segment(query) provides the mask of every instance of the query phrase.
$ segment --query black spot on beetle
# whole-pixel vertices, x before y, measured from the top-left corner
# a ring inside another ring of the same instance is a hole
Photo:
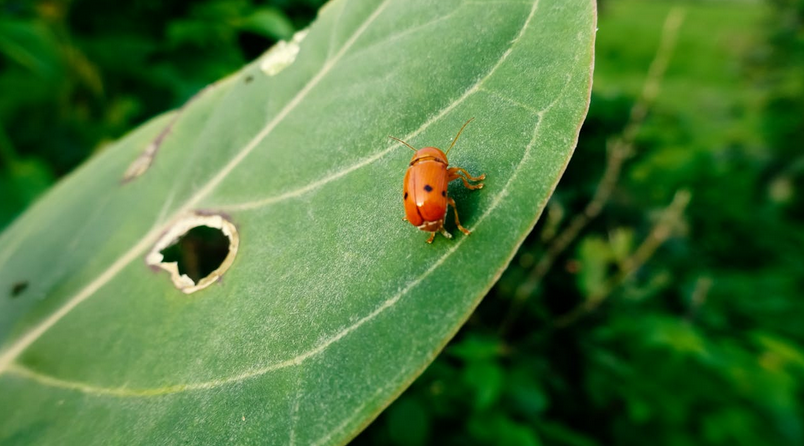
[[[424,188],[425,191],[430,192],[434,189],[429,185],[425,185]]]
[[[442,192],[442,197],[446,197],[446,190],[445,190],[443,191]]]
[[[404,198],[402,198],[406,200],[408,198],[408,194],[406,191],[404,194]]]

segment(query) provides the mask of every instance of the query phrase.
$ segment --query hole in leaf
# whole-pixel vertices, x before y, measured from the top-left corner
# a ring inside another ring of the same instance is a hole
[[[208,215],[192,214],[175,223],[158,241],[146,258],[146,263],[153,267],[159,268],[169,272],[173,283],[179,289],[188,294],[204,288],[216,282],[232,264],[238,248],[239,238],[237,231],[233,224],[220,215]]]
[[[10,291],[10,296],[11,298],[15,298],[19,296],[28,288],[29,284],[27,281],[21,281],[13,284]]]
[[[229,239],[220,229],[203,226],[199,226],[191,229],[177,240],[174,244],[159,252],[163,255],[163,262],[177,262],[179,274],[184,274],[196,283],[217,269],[223,262],[229,252]]]

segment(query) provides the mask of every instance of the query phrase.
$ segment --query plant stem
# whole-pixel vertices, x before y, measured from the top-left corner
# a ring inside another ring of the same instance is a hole
[[[630,257],[623,262],[620,271],[609,279],[606,283],[595,292],[588,296],[587,300],[556,320],[554,325],[558,327],[564,327],[573,323],[586,314],[594,310],[609,297],[612,291],[624,283],[629,277],[646,263],[654,253],[672,234],[674,228],[678,226],[684,211],[690,201],[691,195],[688,190],[678,190],[675,195],[673,200],[662,213],[662,215],[646,238]]]
[[[645,120],[648,111],[659,93],[662,80],[677,42],[678,31],[684,20],[685,8],[675,6],[668,14],[664,23],[659,47],[650,66],[639,98],[631,110],[627,124],[619,136],[614,138],[607,143],[607,162],[604,172],[592,198],[581,213],[575,215],[569,225],[554,238],[522,284],[517,288],[507,314],[499,330],[501,337],[505,335],[518,317],[526,301],[537,289],[559,255],[576,239],[579,234],[592,220],[598,216],[609,199],[618,181],[624,161],[632,155],[635,139]]]

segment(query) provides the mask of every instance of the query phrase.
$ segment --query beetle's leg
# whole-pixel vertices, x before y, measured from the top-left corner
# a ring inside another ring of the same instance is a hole
[[[432,232],[431,231],[430,236],[426,241],[428,243],[432,243],[435,237],[436,233],[437,232]]]
[[[470,184],[464,176],[458,174],[453,178],[450,179],[450,181],[454,179],[461,179],[465,187],[471,190],[482,189],[484,185],[482,184],[484,183],[479,183],[475,185]]]
[[[460,172],[464,174],[467,178],[468,180],[473,181],[480,181],[485,179],[485,174],[481,174],[480,176],[476,177],[474,177],[470,174],[464,169],[459,167],[454,167],[449,169],[451,171]]]
[[[452,235],[448,232],[442,227],[440,230],[440,232],[445,238],[450,239],[452,238]]]
[[[471,190],[480,189],[483,187],[483,182],[475,185],[470,184],[468,180],[475,181],[479,181],[485,179],[485,174],[483,174],[478,177],[473,177],[467,173],[464,169],[455,167],[448,169],[448,182],[457,179],[461,179],[465,187]],[[460,174],[463,173],[464,175]]]
[[[464,234],[469,235],[471,234],[471,231],[470,231],[461,225],[459,219],[457,211],[457,208],[454,201],[451,197],[448,197],[447,200],[448,204],[452,206],[455,216],[455,222],[458,229],[462,231]]]

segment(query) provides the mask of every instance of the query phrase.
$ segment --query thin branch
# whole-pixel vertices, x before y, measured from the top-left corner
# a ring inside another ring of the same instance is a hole
[[[518,317],[529,296],[533,295],[543,279],[554,263],[556,259],[591,221],[598,216],[609,199],[618,181],[623,163],[633,152],[634,141],[643,124],[650,106],[654,103],[659,92],[662,80],[677,42],[678,31],[684,20],[685,8],[675,6],[666,17],[659,46],[647,74],[646,80],[639,98],[630,111],[629,119],[622,133],[607,143],[607,163],[602,177],[591,200],[580,214],[575,215],[569,225],[555,237],[523,283],[517,288],[507,315],[502,324],[499,333],[504,336]]]
[[[707,276],[701,276],[696,281],[690,300],[690,306],[687,315],[687,320],[693,320],[697,315],[700,308],[705,302],[713,283],[712,277]]]
[[[565,209],[560,202],[553,200],[548,202],[545,216],[544,227],[541,234],[541,240],[543,243],[547,243],[554,239],[565,216]]]
[[[610,296],[613,291],[624,283],[630,276],[644,265],[661,245],[673,234],[674,229],[678,227],[691,196],[688,190],[679,190],[675,195],[673,200],[663,212],[661,216],[647,237],[631,256],[623,261],[620,270],[613,276],[600,288],[588,296],[587,300],[555,321],[555,326],[563,327],[571,324],[583,316],[593,311]]]

